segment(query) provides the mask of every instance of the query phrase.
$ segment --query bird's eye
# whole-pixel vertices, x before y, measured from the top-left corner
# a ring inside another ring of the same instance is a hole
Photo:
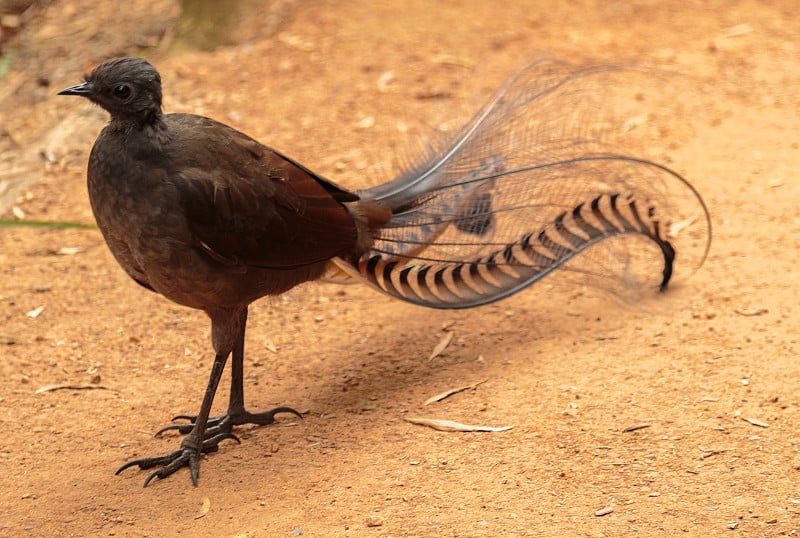
[[[124,84],[123,84],[117,86],[113,89],[113,93],[114,97],[119,98],[117,99],[123,100],[127,99],[131,94],[131,90],[129,86]]]

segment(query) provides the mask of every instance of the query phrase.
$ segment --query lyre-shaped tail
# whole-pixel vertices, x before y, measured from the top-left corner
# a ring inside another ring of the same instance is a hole
[[[432,148],[395,180],[360,192],[361,199],[379,202],[391,210],[391,219],[375,231],[372,249],[358,258],[335,260],[338,269],[368,282],[385,293],[413,303],[436,308],[465,308],[488,303],[509,296],[563,267],[580,284],[588,284],[628,298],[646,288],[664,290],[674,274],[689,275],[704,262],[710,243],[710,220],[705,205],[694,187],[676,172],[658,163],[621,154],[617,148],[632,139],[628,129],[619,126],[616,107],[625,108],[626,118],[640,114],[641,98],[628,96],[633,85],[624,77],[642,75],[634,70],[575,66],[543,57],[512,78],[451,141]],[[622,97],[609,90],[622,87]]]

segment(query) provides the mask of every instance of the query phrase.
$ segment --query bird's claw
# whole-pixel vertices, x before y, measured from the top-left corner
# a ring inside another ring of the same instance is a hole
[[[200,450],[185,443],[180,449],[166,455],[133,460],[124,464],[116,471],[117,475],[128,468],[136,466],[143,470],[151,469],[155,467],[161,467],[145,477],[144,488],[155,478],[163,479],[185,466],[189,467],[192,481],[194,486],[198,486],[199,470],[199,453],[209,453],[218,451],[220,442],[229,438],[240,444],[239,438],[231,433],[221,433],[207,439],[203,442]]]
[[[211,418],[207,421],[200,450],[196,447],[196,438],[192,433],[197,419],[196,415],[178,415],[172,420],[185,420],[189,422],[168,425],[158,431],[155,435],[159,436],[166,431],[174,431],[187,436],[184,440],[180,449],[168,454],[161,456],[137,459],[126,463],[117,470],[115,474],[119,474],[126,469],[137,466],[143,470],[158,468],[147,476],[144,483],[145,488],[155,478],[163,479],[183,467],[189,467],[192,483],[197,487],[199,474],[199,454],[218,451],[220,442],[229,438],[240,444],[239,438],[232,433],[233,426],[246,424],[263,425],[273,424],[278,413],[290,413],[302,419],[300,412],[288,407],[278,407],[271,410],[259,413],[250,413],[244,410]]]
[[[256,413],[250,413],[246,411],[242,411],[237,413],[230,413],[215,417],[209,418],[207,424],[205,432],[206,439],[225,433],[231,433],[233,426],[249,424],[258,425],[268,425],[274,423],[274,417],[280,413],[290,413],[302,419],[302,415],[293,408],[282,406],[264,412]],[[182,435],[186,435],[190,433],[194,426],[196,419],[196,415],[178,415],[173,418],[173,421],[180,420],[185,420],[189,422],[168,425],[156,432],[155,436],[159,436],[168,431],[176,431]]]

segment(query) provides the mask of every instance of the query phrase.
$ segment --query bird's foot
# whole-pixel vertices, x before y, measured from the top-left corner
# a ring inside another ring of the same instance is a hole
[[[214,435],[206,438],[199,449],[190,442],[190,438],[184,439],[180,449],[167,455],[133,460],[120,467],[115,474],[119,474],[127,468],[137,466],[143,470],[161,467],[148,475],[144,483],[145,488],[155,478],[163,479],[183,467],[188,467],[194,487],[198,485],[199,469],[199,454],[218,451],[220,442],[229,438],[240,444],[239,438],[228,432]]]
[[[299,412],[289,407],[278,407],[267,411],[256,413],[251,413],[244,410],[228,413],[224,415],[209,418],[205,432],[206,440],[210,439],[223,434],[231,434],[234,426],[249,424],[258,425],[268,425],[275,422],[274,417],[279,413],[290,413],[302,418]],[[189,434],[193,428],[196,420],[196,415],[177,415],[172,421],[185,420],[189,422],[167,425],[154,434],[158,436],[168,431],[176,431],[180,434],[185,435]]]

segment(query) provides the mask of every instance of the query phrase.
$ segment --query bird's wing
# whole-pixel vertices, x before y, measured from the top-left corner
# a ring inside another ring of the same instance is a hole
[[[357,240],[357,229],[352,216],[341,203],[358,200],[357,196],[318,176],[301,165],[231,128],[209,119],[196,116],[175,114],[167,116],[171,132],[182,134],[169,142],[172,156],[185,156],[169,160],[176,166],[170,175],[181,193],[184,210],[196,245],[221,264],[289,269],[327,260],[351,252]]]

